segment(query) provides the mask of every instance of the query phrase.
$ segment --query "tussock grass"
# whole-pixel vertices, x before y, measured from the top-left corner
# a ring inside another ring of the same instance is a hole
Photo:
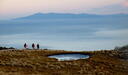
[[[128,61],[121,60],[118,56],[118,51],[112,50],[93,51],[89,51],[75,52],[71,51],[55,50],[15,50],[11,49],[13,50],[1,50],[0,53],[0,75],[127,75],[128,73]],[[56,61],[58,60],[53,58],[49,58],[46,56],[54,54],[58,54],[59,53],[81,53],[90,54],[91,56],[90,58],[86,59],[82,59],[71,61]]]

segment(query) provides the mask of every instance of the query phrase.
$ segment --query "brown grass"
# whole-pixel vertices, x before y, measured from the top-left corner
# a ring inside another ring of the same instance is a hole
[[[75,52],[70,51],[52,50],[1,50],[0,53],[0,75],[127,75],[128,73],[128,61],[125,61],[118,58],[118,52],[112,50],[110,51],[104,51],[106,50],[100,51],[86,51],[80,52],[78,53],[83,53],[92,55],[91,57],[87,59],[83,59],[71,61],[57,61],[57,59],[49,58],[46,56],[48,55],[60,53],[77,53]]]

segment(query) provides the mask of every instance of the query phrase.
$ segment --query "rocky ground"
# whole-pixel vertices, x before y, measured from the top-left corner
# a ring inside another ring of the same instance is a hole
[[[78,52],[81,53],[90,54],[91,56],[90,58],[86,59],[82,59],[71,61],[59,61],[56,59],[52,58],[48,58],[47,55],[49,55],[61,53],[75,53],[70,51],[54,50],[17,50],[13,49],[11,50],[1,50],[0,53],[0,75],[128,75],[128,61],[127,61],[122,58],[120,58],[119,52],[115,50],[111,50],[95,51],[88,51]]]

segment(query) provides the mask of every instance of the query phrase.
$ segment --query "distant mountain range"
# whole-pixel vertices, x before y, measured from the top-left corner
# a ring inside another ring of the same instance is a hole
[[[30,19],[28,20],[41,19],[63,19],[70,18],[68,19],[82,18],[115,18],[119,17],[117,18],[126,17],[128,18],[128,14],[121,14],[107,15],[102,15],[88,14],[72,14],[58,13],[49,13],[45,14],[41,13],[37,13],[29,16],[18,18],[15,19],[17,20],[22,20],[26,19],[24,20],[28,19],[26,20]]]

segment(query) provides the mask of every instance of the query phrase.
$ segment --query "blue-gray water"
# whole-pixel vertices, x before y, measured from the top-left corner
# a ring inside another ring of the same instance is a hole
[[[112,49],[116,46],[120,46],[128,44],[128,18],[86,18],[80,19],[82,18],[77,18],[79,19],[51,19],[33,20],[16,20],[0,21],[0,45],[10,47],[10,46],[18,48],[23,48],[23,44],[26,43],[30,46],[28,47],[31,48],[31,44],[34,43],[39,43],[42,49],[43,48],[53,49],[68,50],[93,50],[108,49]]]
[[[81,54],[59,54],[57,55],[51,55],[47,57],[51,58],[55,58],[59,60],[60,61],[68,60],[72,60],[85,59],[89,58],[89,55]]]

